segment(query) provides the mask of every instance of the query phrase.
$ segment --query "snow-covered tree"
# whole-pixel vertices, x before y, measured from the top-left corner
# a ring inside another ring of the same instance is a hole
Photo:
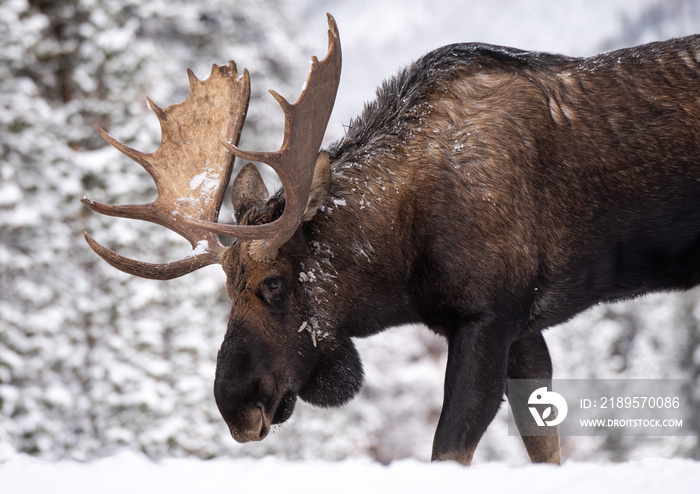
[[[288,91],[287,78],[302,80],[305,67],[294,69],[286,63],[300,59],[302,53],[276,1],[218,0],[209,2],[112,0],[7,0],[0,5],[0,179],[0,446],[52,457],[90,457],[127,444],[155,456],[174,454],[217,455],[231,446],[210,393],[216,352],[224,331],[228,305],[220,270],[208,268],[185,279],[162,283],[131,278],[103,265],[83,242],[82,231],[89,228],[105,244],[141,259],[173,259],[187,252],[187,243],[156,226],[126,224],[92,215],[78,201],[82,195],[113,203],[144,202],[153,198],[155,187],[144,171],[104,143],[97,132],[99,126],[133,147],[152,152],[160,138],[157,119],[147,110],[146,94],[164,106],[183,100],[188,90],[186,68],[190,65],[200,78],[207,77],[212,63],[222,64],[233,58],[250,70],[257,89],[252,104],[259,109],[275,107],[271,97],[257,102],[268,86]],[[247,122],[257,135],[269,135],[262,145],[273,146],[283,121],[251,114]]]

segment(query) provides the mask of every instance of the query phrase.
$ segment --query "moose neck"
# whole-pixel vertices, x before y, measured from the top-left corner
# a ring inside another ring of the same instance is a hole
[[[377,99],[366,106],[361,116],[351,122],[344,137],[328,149],[331,163],[331,184],[329,194],[322,208],[305,227],[307,241],[312,254],[303,262],[301,278],[310,294],[317,314],[337,327],[342,327],[349,336],[368,336],[391,326],[426,321],[416,293],[411,289],[416,277],[417,253],[421,250],[416,237],[421,205],[431,203],[430,192],[440,188],[440,183],[427,184],[425,180],[435,180],[435,176],[425,177],[426,162],[439,158],[424,155],[426,150],[433,150],[434,133],[420,132],[420,124],[427,125],[436,117],[430,101],[435,89],[425,81],[427,71],[414,67],[385,82],[378,92]]]
[[[412,306],[407,274],[411,265],[410,247],[405,240],[407,231],[411,228],[407,205],[408,186],[403,179],[392,173],[390,161],[383,160],[378,156],[371,160],[358,156],[340,156],[336,153],[332,165],[332,180],[329,196],[313,220],[306,224],[306,236],[311,255],[300,262],[300,279],[310,297],[320,323],[338,327],[351,336],[368,336],[389,327],[418,321],[418,316]]]

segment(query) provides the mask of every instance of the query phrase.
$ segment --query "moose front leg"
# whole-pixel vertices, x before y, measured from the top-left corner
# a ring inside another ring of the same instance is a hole
[[[508,354],[511,338],[495,325],[481,324],[463,327],[448,336],[448,357],[445,380],[443,407],[434,439],[432,456],[432,460],[452,460],[466,465],[470,464],[478,442],[498,411],[506,389]]]
[[[551,359],[543,335],[539,332],[525,334],[514,341],[510,348],[508,362],[508,378],[535,380],[529,388],[534,389],[544,386],[551,390],[552,368]],[[557,426],[547,428],[548,436],[533,435],[542,431],[533,422],[532,417],[528,409],[527,402],[529,395],[529,391],[521,396],[512,396],[509,392],[509,401],[514,419],[526,448],[528,454],[532,462],[542,462],[560,464],[561,460],[559,436]]]

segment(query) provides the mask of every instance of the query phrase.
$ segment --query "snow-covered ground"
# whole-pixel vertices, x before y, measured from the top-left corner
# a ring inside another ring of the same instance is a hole
[[[301,493],[305,494],[386,493],[417,494],[449,492],[499,493],[578,494],[642,494],[646,493],[691,494],[700,488],[700,463],[689,460],[645,459],[616,464],[568,463],[561,467],[542,465],[515,467],[494,463],[465,468],[455,464],[432,464],[409,460],[398,461],[386,466],[366,461],[352,460],[341,462],[284,462],[273,458],[205,461],[172,459],[156,463],[133,452],[124,452],[108,458],[88,463],[67,462],[48,462],[28,457],[14,457],[0,465],[0,491],[4,494],[84,494],[165,493],[170,494],[213,493]]]

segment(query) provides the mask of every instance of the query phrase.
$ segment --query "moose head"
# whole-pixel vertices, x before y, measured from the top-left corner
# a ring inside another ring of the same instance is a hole
[[[150,155],[129,148],[102,131],[104,139],[145,168],[156,182],[158,196],[152,203],[141,205],[108,205],[83,198],[82,202],[94,211],[108,215],[149,221],[166,227],[186,238],[194,249],[187,257],[167,264],[153,264],[129,259],[105,248],[85,233],[85,238],[94,251],[115,268],[140,277],[163,280],[175,278],[210,264],[221,263],[227,276],[226,289],[233,302],[226,335],[218,355],[214,391],[217,405],[234,439],[244,442],[264,439],[272,425],[289,419],[298,396],[318,406],[340,405],[357,393],[364,378],[359,358],[351,340],[321,330],[305,299],[310,295],[299,287],[299,258],[308,255],[309,246],[300,238],[304,223],[312,219],[328,194],[330,179],[329,155],[319,150],[335,100],[341,73],[341,50],[337,25],[329,14],[329,47],[325,60],[314,58],[306,84],[296,104],[290,104],[275,91],[270,91],[285,112],[285,129],[282,147],[276,152],[247,152],[236,148],[250,99],[250,79],[247,70],[240,77],[234,63],[213,67],[210,77],[201,82],[189,71],[190,93],[184,102],[162,109],[148,100],[162,127],[162,145]],[[251,162],[236,176],[231,193],[237,225],[216,222],[233,169],[234,156],[270,165],[279,176],[283,189],[269,198],[260,174]],[[235,237],[233,244],[225,248],[220,236]]]

